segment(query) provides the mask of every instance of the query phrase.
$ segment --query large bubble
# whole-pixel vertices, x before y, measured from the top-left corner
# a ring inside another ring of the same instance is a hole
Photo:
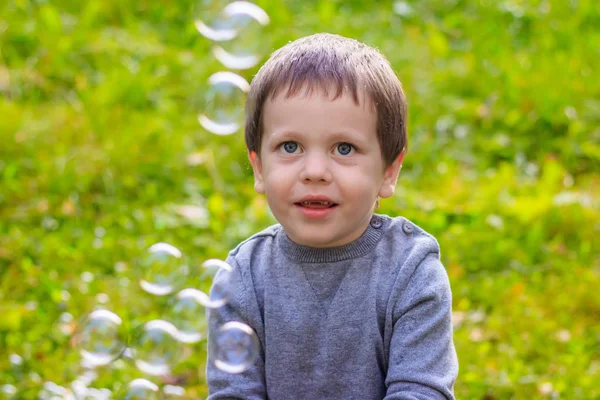
[[[212,38],[217,42],[213,48],[213,54],[227,69],[241,70],[251,68],[257,65],[268,48],[268,36],[264,35],[263,28],[270,23],[268,14],[261,8],[255,4],[244,1],[235,1],[226,6],[222,13],[222,29],[215,31],[221,34]]]
[[[229,135],[237,132],[242,128],[244,120],[244,106],[247,94],[250,88],[249,83],[241,76],[229,71],[222,71],[216,73],[209,77],[208,82],[208,87],[204,94],[204,101],[203,110],[198,119],[199,123],[208,131],[214,134],[221,135]]]
[[[209,302],[205,304],[205,307],[210,308],[218,308],[223,306],[229,302],[234,291],[233,278],[233,270],[231,266],[224,261],[217,259],[209,259],[202,263],[202,270],[201,279],[206,279],[210,278],[213,282],[210,295]],[[214,278],[219,270],[220,272],[219,279],[215,281]]]
[[[121,356],[126,347],[126,333],[123,328],[122,320],[119,316],[112,312],[104,309],[98,309],[89,314],[82,322],[74,337],[74,343],[78,347],[84,363],[90,366],[94,367],[107,365]]]
[[[154,383],[148,380],[144,379],[135,379],[119,391],[115,397],[116,400],[161,400],[161,393],[159,387]]]
[[[186,397],[186,393],[184,388],[180,386],[170,385],[166,385],[162,388],[163,400],[178,400],[183,399]]]
[[[223,325],[216,331],[209,344],[211,347],[210,351],[215,355],[214,360],[214,365],[218,368],[226,372],[234,374],[241,373],[245,371],[251,367],[259,356],[260,343],[251,327],[243,323],[236,321],[232,321]]]
[[[225,16],[223,11],[230,2],[229,0],[200,0],[194,12],[194,25],[200,34],[210,40],[215,41],[230,40],[235,37],[236,33],[229,24]]]
[[[169,319],[177,329],[177,336],[178,340],[184,343],[196,343],[205,337],[207,328],[205,308],[210,302],[209,297],[203,292],[193,288],[187,288],[179,292],[175,297],[172,303],[172,306],[169,312]]]
[[[158,376],[169,375],[172,369],[177,363],[181,361],[183,350],[178,339],[178,330],[172,323],[162,320],[153,320],[139,327],[133,334],[132,353],[135,365],[141,371],[149,375]]]
[[[170,294],[179,289],[185,280],[188,273],[188,267],[183,263],[181,251],[172,245],[165,243],[156,243],[149,248],[146,256],[141,259],[139,265],[143,277],[140,281],[140,286],[147,292],[152,294],[161,296]]]

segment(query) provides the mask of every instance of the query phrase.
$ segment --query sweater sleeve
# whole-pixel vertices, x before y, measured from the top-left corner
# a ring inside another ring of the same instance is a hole
[[[385,383],[387,388],[386,400],[398,399],[409,400],[454,399],[453,388],[458,372],[458,363],[453,341],[453,333],[451,320],[452,306],[452,296],[448,277],[437,253],[429,253],[415,269],[407,284],[403,289],[394,308],[393,319],[393,330],[389,352],[389,365]]]
[[[209,309],[208,324],[208,360],[206,368],[206,379],[209,391],[208,400],[231,399],[258,400],[267,398],[266,391],[264,367],[264,352],[261,344],[259,351],[259,356],[253,365],[247,370],[241,373],[234,374],[223,371],[215,367],[215,356],[210,344],[217,330],[225,323],[231,321],[238,321],[247,324],[256,332],[262,332],[262,319],[255,300],[254,291],[249,278],[238,266],[234,258],[230,256],[227,261],[233,268],[233,273],[231,281],[233,295],[227,305],[214,309]],[[222,283],[228,274],[221,270],[216,275],[211,289],[211,293],[217,284]]]

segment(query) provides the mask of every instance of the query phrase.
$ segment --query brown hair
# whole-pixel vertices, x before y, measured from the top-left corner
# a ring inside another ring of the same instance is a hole
[[[407,150],[407,131],[406,126],[407,108],[406,99],[400,83],[388,61],[379,51],[356,40],[332,34],[321,33],[301,38],[275,51],[258,72],[252,81],[246,107],[245,139],[248,150],[260,153],[262,134],[261,124],[263,107],[269,96],[274,99],[280,89],[287,87],[286,97],[292,97],[304,88],[307,94],[316,88],[323,89],[328,96],[330,89],[334,91],[333,99],[339,98],[347,89],[358,105],[358,91],[362,89],[374,105],[377,115],[377,133],[385,165],[389,165],[403,152]]]

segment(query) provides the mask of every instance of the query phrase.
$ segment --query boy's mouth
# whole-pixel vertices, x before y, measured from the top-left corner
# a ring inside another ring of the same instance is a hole
[[[322,209],[331,208],[337,206],[338,204],[329,201],[313,200],[308,200],[295,203],[298,206],[307,208],[318,209]]]

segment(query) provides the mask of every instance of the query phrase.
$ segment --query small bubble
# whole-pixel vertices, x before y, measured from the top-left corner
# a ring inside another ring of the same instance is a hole
[[[80,349],[80,353],[85,363],[93,367],[106,365],[110,363],[121,356],[125,348],[126,342],[121,319],[119,316],[107,310],[102,309],[98,309],[89,314],[78,329],[74,337],[75,342]]]
[[[181,360],[182,354],[182,350],[178,338],[178,332],[176,327],[169,322],[162,320],[154,320],[145,324],[137,329],[134,335],[134,342],[132,348],[133,357],[135,364],[140,371],[150,375],[157,376],[168,375],[173,367]]]
[[[78,379],[77,379],[71,383],[71,388],[77,399],[81,399],[86,398],[88,392],[88,388],[86,384],[82,381]]]
[[[188,288],[179,292],[176,296],[172,307],[169,314],[169,320],[174,324],[178,331],[177,337],[180,342],[187,343],[195,343],[199,341],[203,338],[203,333],[207,331],[207,326],[205,310],[206,305],[210,303],[210,299],[205,293],[193,288]]]
[[[135,379],[122,389],[115,397],[115,399],[120,400],[160,400],[161,398],[159,387],[151,381],[144,379]]]
[[[202,127],[213,134],[220,135],[230,135],[239,131],[243,125],[244,117],[244,108],[246,97],[250,87],[249,83],[241,76],[229,71],[222,71],[216,73],[209,77],[208,82],[208,88],[204,94],[203,104],[203,112],[199,115],[198,120]]]
[[[219,328],[214,337],[209,344],[211,351],[215,356],[214,363],[217,368],[223,371],[234,374],[244,372],[252,366],[258,357],[260,344],[256,335],[250,326],[237,321],[231,321]]]
[[[202,17],[195,21],[196,28],[201,35],[217,43],[213,48],[213,54],[227,69],[248,69],[258,64],[263,55],[271,47],[270,36],[263,33],[263,28],[271,22],[267,13],[258,5],[245,1],[235,1],[221,7],[218,11],[213,7],[212,13],[208,10],[204,10]]]
[[[224,261],[217,259],[209,259],[202,264],[203,272],[200,277],[200,279],[213,279],[213,283],[210,294],[210,302],[204,305],[208,308],[218,308],[228,303],[233,293],[233,271],[231,266]],[[217,278],[217,273],[219,274]]]
[[[56,384],[56,383],[48,381],[44,383],[42,388],[38,394],[38,400],[55,400],[59,399],[64,400],[69,400],[73,399],[72,393],[66,388]]]
[[[77,398],[77,400],[110,400],[112,392],[108,389],[104,388],[100,389],[96,388],[86,388]]]
[[[244,1],[235,1],[226,6],[223,10],[223,17],[224,25],[228,27],[224,30],[235,35],[222,38],[213,48],[213,56],[219,61],[228,69],[242,70],[251,68],[257,65],[265,52],[270,46],[269,37],[263,34],[263,29],[270,21],[268,14],[261,8],[255,4]]]
[[[183,387],[179,386],[170,385],[166,385],[162,388],[163,396],[163,400],[184,398],[185,394],[185,390]]]
[[[170,294],[174,291],[184,282],[187,275],[187,267],[182,262],[182,254],[180,250],[170,244],[164,243],[156,243],[149,248],[147,256],[140,261],[140,267],[144,278],[140,282],[140,286],[148,293],[161,296]]]
[[[236,32],[231,30],[230,27],[226,26],[226,21],[224,21],[223,9],[229,4],[229,0],[201,0],[194,11],[194,15],[195,19],[194,24],[199,33],[210,40],[226,40],[235,37]]]

